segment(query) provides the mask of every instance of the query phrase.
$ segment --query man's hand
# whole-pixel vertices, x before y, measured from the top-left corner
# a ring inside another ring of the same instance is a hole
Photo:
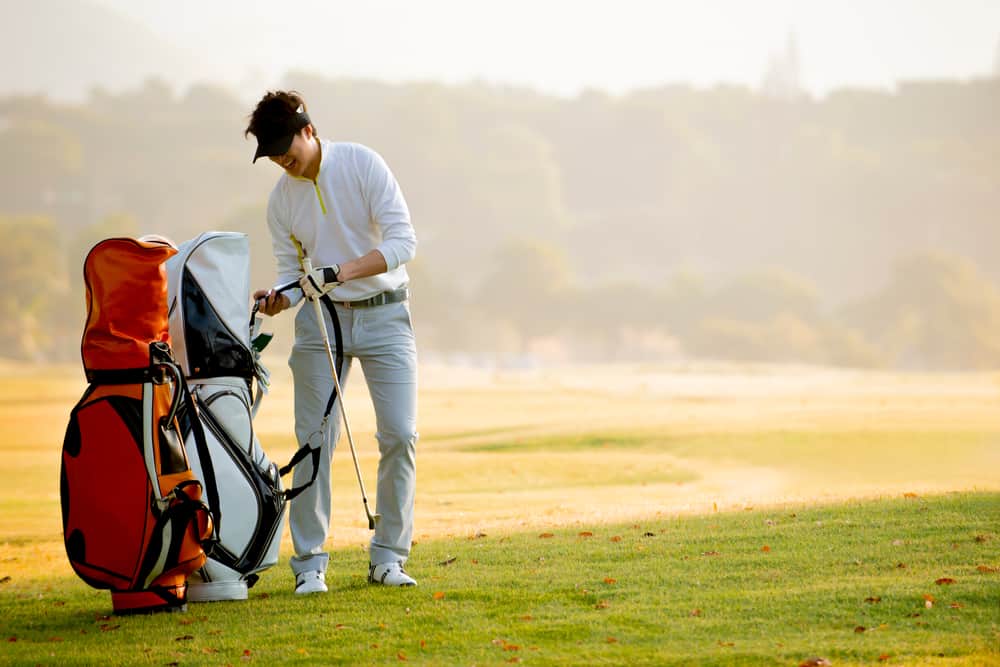
[[[339,265],[335,265],[330,266],[318,267],[307,273],[300,279],[299,284],[306,298],[313,299],[320,297],[342,283],[338,279],[340,271]]]
[[[290,302],[287,296],[282,293],[277,293],[272,289],[267,290],[259,290],[254,293],[253,298],[257,303],[259,312],[272,316],[276,315],[290,306]]]

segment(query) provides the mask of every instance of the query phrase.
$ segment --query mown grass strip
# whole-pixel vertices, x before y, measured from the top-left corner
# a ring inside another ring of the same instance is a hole
[[[1,662],[12,664],[401,664],[605,664],[796,665],[813,656],[838,664],[987,664],[1000,659],[1000,494],[952,494],[944,496],[857,502],[817,507],[791,506],[615,525],[555,526],[540,533],[479,535],[417,544],[409,569],[420,579],[420,587],[398,591],[371,587],[363,582],[367,556],[361,549],[337,550],[331,558],[328,595],[303,598],[292,594],[292,579],[285,562],[266,574],[245,603],[190,604],[188,613],[120,618],[111,616],[108,593],[89,589],[79,580],[38,572],[22,580],[0,578]]]

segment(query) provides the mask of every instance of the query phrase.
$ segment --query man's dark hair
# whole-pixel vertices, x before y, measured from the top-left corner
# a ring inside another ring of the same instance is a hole
[[[260,100],[251,114],[248,125],[244,133],[245,137],[251,134],[259,138],[262,130],[267,134],[267,128],[280,127],[286,126],[290,118],[296,114],[300,106],[305,110],[305,102],[299,93],[295,91],[269,91]],[[313,130],[315,134],[315,124]]]

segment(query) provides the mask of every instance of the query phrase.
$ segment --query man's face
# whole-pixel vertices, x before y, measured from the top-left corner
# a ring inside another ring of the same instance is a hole
[[[291,176],[301,178],[307,177],[307,172],[311,171],[310,167],[319,158],[319,148],[313,138],[310,126],[307,126],[293,136],[292,144],[284,155],[278,156],[269,156],[270,160],[282,168]],[[315,177],[315,172],[311,172],[311,176]]]

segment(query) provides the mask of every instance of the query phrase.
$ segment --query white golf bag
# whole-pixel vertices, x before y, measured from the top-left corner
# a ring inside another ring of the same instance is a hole
[[[198,413],[179,416],[191,467],[205,487],[204,495],[216,525],[216,542],[204,545],[209,559],[189,580],[188,601],[244,600],[260,572],[276,564],[286,515],[286,500],[277,466],[269,460],[254,433],[252,386],[266,387],[267,375],[252,345],[249,275],[249,243],[246,234],[229,232],[207,232],[179,246],[179,252],[167,262],[169,328],[176,360],[187,379]],[[204,445],[199,447],[191,420],[198,419],[205,434]]]

